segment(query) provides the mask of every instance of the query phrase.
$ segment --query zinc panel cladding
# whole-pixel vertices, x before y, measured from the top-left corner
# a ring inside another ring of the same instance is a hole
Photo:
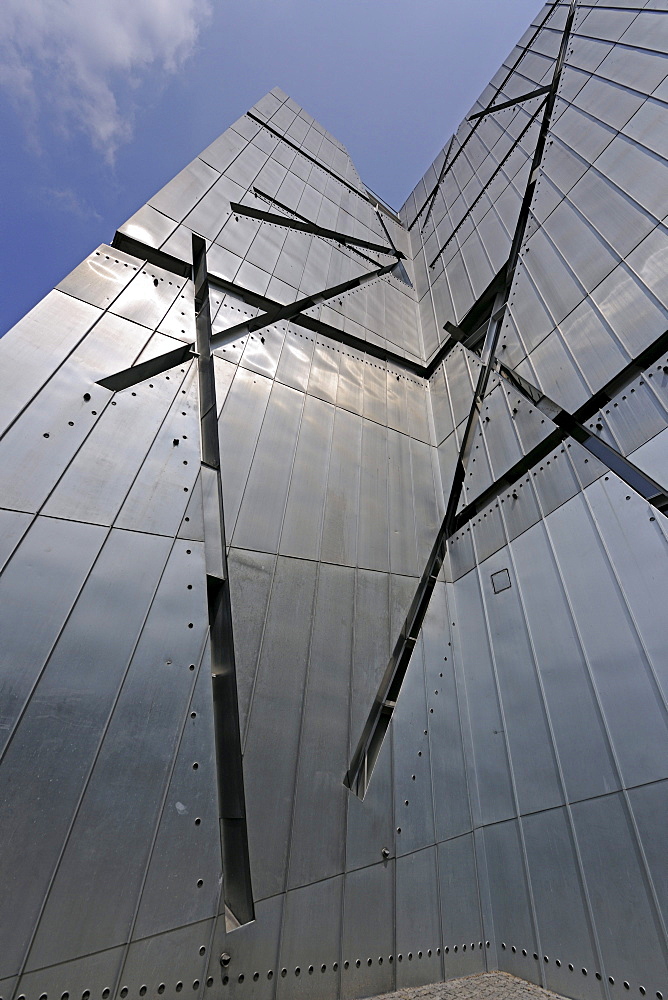
[[[592,455],[502,377],[491,376],[466,464],[459,524],[427,607],[366,795],[358,799],[342,782],[439,531],[482,364],[472,334],[488,322],[480,297],[506,266],[541,129],[543,95],[463,123],[396,215],[366,189],[343,145],[276,87],[123,224],[115,246],[100,246],[4,338],[2,410],[2,720],[3,884],[0,967],[2,997],[196,995],[264,999],[359,997],[498,967],[580,1000],[609,1000],[613,987],[659,998],[666,989],[665,807],[666,769],[665,516]],[[567,410],[586,413],[582,424],[666,487],[666,372],[665,102],[667,13],[659,3],[578,3],[497,347],[502,361]],[[218,815],[226,765],[216,748],[202,499],[196,357],[114,393],[97,381],[195,340],[193,283],[169,269],[166,253],[189,263],[193,232],[206,239],[214,334],[386,265],[400,249],[411,284],[390,273],[255,331],[236,329],[214,351],[220,461],[255,920],[231,930]],[[549,2],[472,108],[472,115],[551,83],[570,4]],[[296,219],[382,246],[385,254],[291,228]],[[445,322],[462,325],[463,345],[449,342]],[[244,214],[246,208],[278,215],[281,225]]]

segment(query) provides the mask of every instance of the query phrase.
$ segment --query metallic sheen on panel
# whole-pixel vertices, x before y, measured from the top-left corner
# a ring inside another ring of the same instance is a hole
[[[45,297],[0,344],[0,1000],[182,1000],[347,1000],[498,968],[578,1000],[668,997],[668,643],[665,626],[668,585],[668,240],[666,227],[668,15],[665,2],[549,0],[397,213],[366,188],[343,145],[278,87],[262,98]]]

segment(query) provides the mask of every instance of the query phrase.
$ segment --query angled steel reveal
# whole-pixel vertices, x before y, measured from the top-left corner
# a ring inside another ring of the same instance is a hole
[[[222,1000],[352,1000],[499,969],[577,1000],[666,997],[665,815],[668,808],[668,646],[665,627],[668,454],[668,317],[664,126],[668,15],[655,3],[627,0],[623,4],[547,2],[507,58],[398,212],[373,193],[341,142],[278,87],[263,97],[98,247],[0,342],[0,1000],[180,1000],[185,993]]]

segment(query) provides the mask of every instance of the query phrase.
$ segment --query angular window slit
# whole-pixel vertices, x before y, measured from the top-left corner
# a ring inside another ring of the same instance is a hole
[[[475,113],[468,118],[469,122],[482,118],[498,111],[505,110],[516,105],[544,95],[548,93],[550,89],[550,85],[540,87],[531,92],[519,96],[496,105],[491,105],[479,112]]]
[[[377,199],[370,196],[351,184],[338,174],[332,170],[302,147],[297,145],[281,132],[275,129],[267,122],[259,118],[250,111],[245,115],[294,150],[303,157],[313,163],[321,170],[330,175],[343,186],[362,199],[368,202],[376,207]],[[387,207],[380,202],[378,206],[397,222],[401,223],[400,219]]]
[[[214,723],[225,911],[228,931],[254,920],[254,911],[247,829],[231,603],[227,570],[214,366],[211,350],[211,323],[205,240],[193,234],[193,277],[195,289],[196,339],[198,371],[202,490]]]
[[[247,334],[280,322],[293,322],[362,351],[393,363],[418,375],[423,375],[425,369],[418,363],[410,361],[385,349],[336,329],[312,317],[303,315],[304,311],[320,303],[352,291],[375,279],[398,270],[404,266],[398,258],[393,263],[367,271],[354,278],[292,303],[282,305],[225,280],[207,275],[207,282],[223,290],[234,292],[250,304],[265,309],[264,314],[213,335],[208,342],[209,348],[220,347]],[[193,344],[185,344],[179,348],[106,377],[97,382],[112,391],[120,391],[164,372],[191,359],[195,351]],[[144,253],[151,248],[142,248]],[[137,253],[143,252],[136,248]]]
[[[207,575],[207,595],[209,614],[213,699],[221,840],[225,906],[232,916],[226,921],[228,930],[254,920],[254,907],[252,889],[245,803],[231,609],[228,582]]]
[[[540,132],[535,149],[532,167],[519,214],[508,262],[492,285],[496,285],[481,353],[482,364],[459,454],[444,518],[405,624],[393,652],[344,781],[350,789],[363,798],[391,719],[392,710],[383,710],[387,702],[396,701],[408,667],[416,637],[425,615],[446,550],[447,541],[473,514],[471,504],[458,511],[470,450],[478,424],[481,404],[486,392],[493,368],[512,381],[515,374],[497,361],[495,354],[514,273],[525,234],[538,170],[543,154],[576,9],[575,0],[571,0],[553,77],[545,103]],[[516,379],[516,388],[535,402],[537,394],[544,403],[548,417],[555,423],[555,431],[530,454],[535,462],[535,454],[570,434],[609,466],[626,482],[659,510],[668,510],[668,496],[662,488],[601,440],[584,429],[574,417],[562,410],[522,379]],[[495,496],[511,481],[508,474],[486,491],[485,498],[489,503],[489,494]],[[521,465],[527,465],[531,458],[527,454],[511,472]],[[427,368],[431,372],[443,347]]]
[[[545,102],[544,100],[536,109],[525,126],[513,142],[510,148],[490,176],[478,194],[473,200],[460,220],[455,226],[439,251],[429,265],[432,269],[446,249],[474,210],[476,206],[487,193],[489,187],[503,168],[510,157],[534,123]],[[543,88],[540,93],[546,93],[551,88]]]
[[[451,161],[446,157],[437,181],[427,198],[418,211],[412,222],[408,226],[408,231],[412,230],[424,210],[428,205],[428,212],[423,227],[425,226],[438,190],[446,175],[452,168],[478,127],[481,119],[476,119],[470,132],[465,138]],[[559,6],[560,0],[553,0],[543,19],[537,26],[532,36],[522,48],[519,55],[496,89],[495,98],[499,94],[526,55],[531,51],[531,47],[540,32],[547,23],[555,9]]]
[[[230,208],[235,215],[240,215],[282,227],[294,229],[347,245],[362,247],[382,254],[404,258],[403,254],[395,249],[322,227],[304,218],[303,220],[289,218],[232,202]]]

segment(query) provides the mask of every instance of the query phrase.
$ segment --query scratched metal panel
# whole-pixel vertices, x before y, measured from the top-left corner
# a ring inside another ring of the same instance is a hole
[[[277,552],[278,543],[304,398],[301,393],[275,382],[271,392],[244,487],[238,518],[232,535],[234,520],[230,519],[228,533],[237,548],[260,549],[266,552]],[[237,459],[231,439],[228,444],[230,456],[225,462],[224,428],[227,406],[223,410],[221,433],[221,457],[224,492],[227,467],[231,469]],[[245,399],[241,399],[239,408],[244,415],[253,404],[254,393],[248,393]],[[238,375],[231,387],[233,393],[239,379]],[[239,386],[239,397],[248,384]],[[243,424],[239,429],[245,437]],[[234,511],[234,500],[229,506]],[[262,396],[266,390],[263,385]]]
[[[364,420],[362,431],[362,446],[360,468],[360,518],[359,522],[357,560],[359,566],[389,572],[388,503],[388,475],[387,430],[370,420]]]
[[[665,253],[665,249],[663,241],[663,231],[655,228],[629,256],[627,262],[650,290],[664,306],[668,303],[668,291],[665,270],[662,264]]]
[[[226,176],[249,189],[261,169],[269,158],[268,153],[261,146],[265,144],[258,142],[259,136],[251,141],[238,155],[226,171]]]
[[[85,995],[101,994],[105,990],[112,990],[122,967],[125,954],[124,946],[105,950],[99,953],[38,970],[25,972],[17,982],[16,995],[26,997],[40,997],[44,995],[81,997]],[[9,999],[12,995],[11,991],[4,992],[4,986],[1,990],[3,996]]]
[[[652,294],[644,281],[636,275],[627,263],[622,263],[593,291],[591,297],[596,307],[630,356],[635,356],[646,347],[655,341],[668,325],[666,309]]]
[[[55,290],[47,295],[21,320],[3,336],[0,346],[2,361],[0,368],[0,426],[3,430],[20,413],[63,361],[86,335],[103,313],[100,309]]]
[[[332,1000],[339,995],[341,919],[343,876],[339,876],[292,890],[286,894],[280,955],[281,974],[277,984],[277,997],[305,1000],[315,993],[324,1000]]]
[[[550,532],[582,642],[598,692],[603,712],[624,782],[630,786],[665,777],[668,760],[664,729],[664,711],[653,671],[630,610],[584,497],[578,496],[554,512],[549,519]],[[639,741],[633,728],[629,726],[629,718],[642,719],[644,738]],[[619,517],[624,517],[631,502],[620,498],[615,505]],[[635,664],[631,672],[628,664]]]
[[[554,510],[580,492],[580,485],[575,468],[566,455],[572,444],[566,443],[565,447],[557,450],[530,472],[532,480],[544,516]]]
[[[587,997],[606,997],[605,985],[595,977],[595,972],[600,971],[597,956],[597,942],[592,930],[586,886],[583,882],[574,834],[568,812],[563,809],[552,809],[536,813],[522,818],[528,865],[540,939],[545,988],[564,994],[582,991]],[[581,985],[573,985],[574,973],[569,970],[569,964],[574,965],[580,977],[583,966],[587,969],[588,979]]]
[[[668,886],[665,876],[665,845],[662,837],[657,835],[657,817],[665,816],[668,803],[666,796],[668,792],[668,780],[629,790],[628,799],[638,831],[640,842],[646,858],[649,877],[664,921],[668,920]]]
[[[388,475],[390,563],[393,573],[416,575],[418,571],[413,496],[410,440],[407,436],[388,429]]]
[[[518,807],[522,813],[538,811],[560,804],[563,800],[556,760],[532,647],[527,630],[527,619],[521,601],[509,551],[505,547],[480,565],[480,575],[503,712],[504,726],[517,793]],[[494,585],[495,575],[506,570],[511,586],[496,593]]]
[[[526,613],[532,645],[534,649],[567,795],[573,801],[612,791],[620,786],[615,768],[607,733],[588,665],[564,587],[557,556],[551,542],[548,519],[547,525],[536,525],[515,539],[511,547],[521,597]]]
[[[522,452],[514,430],[514,419],[518,406],[518,402],[510,390],[506,389],[502,382],[497,381],[485,397],[481,425],[492,468],[492,476],[495,481],[520,459]]]
[[[407,394],[409,425],[409,432],[412,437],[430,444],[432,444],[429,415],[429,393],[424,383],[418,383],[413,379],[408,378],[407,383]]]
[[[478,891],[478,878],[473,837],[467,834],[438,845],[438,862],[442,936],[446,979],[470,975],[486,971],[484,940]]]
[[[426,693],[422,642],[419,640],[412,655],[392,720],[393,731],[394,812],[397,831],[397,854],[406,854],[432,844],[435,838],[431,780],[430,747],[428,724],[431,718],[427,705],[433,703]]]
[[[241,216],[229,216],[216,238],[216,244],[240,258],[244,258],[256,235],[261,224],[256,220]]]
[[[394,861],[388,860],[382,863],[347,873],[345,877],[342,944],[341,996],[347,998],[378,994],[392,990],[395,986],[394,919]],[[373,907],[373,920],[369,918],[371,900]]]
[[[185,724],[193,683],[192,662],[197,665],[208,625],[205,588],[204,553],[202,544],[180,541],[174,545],[127,669],[120,677],[117,698],[101,731],[103,742],[89,774],[41,919],[31,951],[31,966],[36,967],[57,963],[63,956],[95,952],[112,943],[121,943],[129,935],[152,848],[156,825],[181,727]],[[209,907],[214,906],[219,882],[215,871],[209,884],[198,888],[196,875],[190,887],[191,895],[206,894]],[[190,785],[208,784],[208,768],[195,768],[196,759],[190,762]],[[99,912],[99,893],[107,900],[103,912]],[[121,871],[124,891],[116,892]],[[123,802],[122,811],[111,806],[113,802]]]
[[[417,547],[417,574],[421,573],[427,562],[442,520],[442,513],[439,509],[436,485],[434,479],[432,459],[434,449],[412,438],[410,445],[413,485],[413,498]]]
[[[490,464],[488,452],[484,444],[483,430],[479,427],[474,436],[474,443],[471,449],[466,466],[466,474],[461,502],[470,502],[473,498],[479,495],[494,483],[494,476]],[[483,422],[481,426],[486,426]]]
[[[315,344],[308,383],[308,393],[332,403],[336,402],[340,358],[336,351],[332,350],[331,344],[324,340]]]
[[[4,505],[23,510],[37,512],[103,413],[108,397],[108,391],[94,384],[93,380],[131,365],[144,346],[149,333],[135,324],[106,313],[93,329],[54,374],[38,394],[34,405],[28,407],[5,434],[0,443],[0,488]]]
[[[128,949],[120,979],[120,989],[126,988],[131,996],[143,995],[141,989],[163,995],[169,1000],[176,1000],[181,991],[187,989],[191,996],[204,996],[205,979],[208,959],[207,954],[214,921],[202,921],[142,940],[133,941]]]
[[[637,989],[640,984],[653,993],[665,983],[668,973],[665,942],[657,926],[657,912],[648,890],[643,856],[639,852],[635,833],[624,797],[622,793],[573,804],[572,809],[573,819],[586,875],[595,926],[597,930],[605,974],[614,978],[616,983],[627,981]],[[633,913],[633,934],[629,933],[628,913]]]
[[[393,371],[389,370],[386,375],[387,383],[386,388],[387,410],[387,427],[404,433],[408,432],[406,385]]]
[[[338,563],[342,565],[355,565],[356,559],[359,511],[360,458],[363,420],[345,410],[336,409],[331,446],[327,494],[324,511],[320,558],[324,561]]]
[[[492,504],[477,517],[471,524],[471,529],[476,557],[479,565],[482,565],[485,560],[494,553],[503,548],[506,542],[506,538],[500,504],[497,502]]]
[[[540,388],[550,398],[559,404],[568,412],[573,412],[590,397],[591,392],[559,333],[556,332],[550,336],[546,336],[531,353],[530,362],[524,362],[517,366],[518,373]]]
[[[173,536],[177,531],[199,470],[199,422],[195,365],[191,365],[178,394],[149,449],[146,458],[133,483],[115,522],[115,526]]]
[[[290,887],[330,878],[344,870],[346,801],[349,794],[342,781],[347,768],[349,739],[348,728],[354,616],[355,571],[351,568],[322,564],[319,573],[312,632],[294,807],[288,881]]]
[[[0,747],[4,751],[14,734],[41,674],[42,668],[55,644],[105,539],[105,530],[98,526],[38,517],[32,524],[5,570],[0,585],[0,631],[3,635],[1,661],[2,711],[0,717]]]
[[[396,859],[396,980],[398,989],[436,981],[442,979],[441,934],[439,907],[439,882],[438,878],[436,848],[432,847]]]
[[[177,228],[177,223],[147,204],[143,206],[120,227],[119,231],[140,242],[156,248],[162,246],[165,242]]]
[[[90,255],[56,286],[60,290],[76,298],[100,307],[106,309],[135,276],[138,269],[137,259],[104,245]]]
[[[465,575],[475,566],[476,560],[473,543],[473,537],[470,525],[448,540],[448,553],[452,580],[457,580]]]
[[[349,348],[341,352],[336,402],[338,406],[359,414],[363,414],[363,395],[364,357],[361,353]]]
[[[228,554],[228,567],[233,620],[240,726],[242,733],[246,730],[248,712],[254,684],[258,657],[262,642],[263,630],[276,561],[275,555],[231,548]]]
[[[357,573],[352,677],[351,689],[350,740],[349,753],[354,750],[389,659],[391,639],[389,616],[389,574],[360,569]],[[352,794],[348,796],[348,813],[346,835],[346,868],[349,870],[380,862],[384,847],[394,856],[392,762],[391,744],[393,735],[389,732],[384,742],[364,802]]]
[[[661,526],[657,522],[661,516],[613,474],[591,485],[586,494],[600,534],[619,579],[619,583],[647,653],[656,685],[658,699],[668,696],[668,658],[666,654],[666,639],[663,630],[655,628],[662,616],[661,595],[665,593],[667,584],[661,549],[665,519]]]
[[[32,517],[27,513],[0,508],[0,570],[4,570],[15,549],[32,523]]]
[[[219,172],[224,172],[231,163],[245,146],[248,141],[231,127],[215,140],[201,153],[199,158]]]
[[[308,383],[311,364],[314,348],[314,340],[304,332],[288,325],[288,332],[283,343],[281,354],[275,376],[276,380],[306,392]]]
[[[334,420],[335,408],[315,397],[306,396],[289,489],[281,538],[280,549],[282,554],[314,559],[318,558],[322,525],[322,514],[325,500],[330,447]]]
[[[499,963],[501,969],[521,978],[540,982],[541,963],[533,956],[538,954],[531,914],[531,904],[523,857],[523,847],[517,819],[484,827],[484,837]]]
[[[159,332],[186,343],[192,343],[195,339],[194,285],[188,281],[182,288],[159,325]],[[212,318],[216,315],[222,301],[225,297],[223,293],[216,290],[210,296]]]
[[[262,334],[256,333],[247,337],[240,363],[241,366],[271,379],[275,376],[286,333],[286,326],[272,325],[264,330]]]
[[[198,158],[193,161],[172,180],[155,195],[150,200],[151,206],[165,215],[178,221],[183,220],[188,213],[220,176],[219,172]]]
[[[273,1000],[280,968],[278,960],[284,894],[255,902],[255,920],[235,929],[233,933],[226,936],[217,928],[211,951],[209,977],[213,977],[216,988],[222,979],[224,995],[245,1000]],[[223,952],[230,955],[229,965],[221,968],[219,957]],[[218,935],[223,939],[219,942]]]
[[[190,704],[186,704],[179,744],[151,850],[133,932],[134,939],[162,932],[170,928],[204,919],[215,912],[218,902],[221,865],[216,768],[209,652],[206,650],[197,674]],[[199,765],[193,772],[193,762]]]
[[[231,538],[238,514],[261,427],[263,422],[272,385],[269,379],[262,378],[240,367],[235,375],[218,422],[220,445],[220,454],[227,537]]]
[[[471,829],[471,816],[469,802],[466,769],[460,719],[460,698],[454,671],[454,661],[448,624],[450,618],[444,584],[437,582],[422,629],[422,636],[426,689],[433,702],[434,712],[429,714],[429,735],[434,816],[437,842],[456,836]],[[415,770],[415,782],[419,776]]]
[[[184,376],[180,374],[169,380],[165,374],[156,376],[152,382],[140,382],[134,389],[114,394],[103,413],[46,502],[42,512],[50,516],[86,520],[94,523],[111,524],[122,505],[150,446],[164,419],[165,412],[177,395]]]
[[[280,557],[277,565],[248,722],[244,759],[249,843],[254,895],[259,899],[284,890],[291,826],[291,803],[294,798],[302,705],[307,666],[311,619],[313,611],[317,564],[311,562]]]
[[[242,192],[235,183],[227,177],[220,177],[186,216],[183,221],[184,226],[209,240],[216,240],[230,214],[230,201],[238,199]]]
[[[52,876],[85,781],[97,751],[100,736],[168,554],[168,539],[124,531],[112,531],[61,635],[4,758],[0,781],[4,806],[14,817],[13,828],[2,849],[7,873],[2,894],[3,958],[8,972],[16,968],[28,946],[46,890]],[[39,800],[42,822],[36,825],[31,804]],[[100,615],[100,608],[117,607],[114,616]],[[28,784],[25,780],[26,766],[32,776]]]
[[[177,535],[178,537],[200,541],[204,541],[204,526],[202,500],[202,494],[201,477],[199,474],[196,479],[193,487],[189,494],[189,498]]]
[[[282,227],[262,223],[246,255],[246,260],[268,272],[272,272],[280,255],[281,250],[286,238],[288,230]]]
[[[274,271],[275,276],[296,288],[300,287],[303,273],[311,242],[313,238],[307,234],[296,232],[289,232],[283,245],[282,253]],[[279,191],[279,200],[285,200],[280,195]]]
[[[429,397],[433,418],[435,433],[435,443],[439,445],[451,434],[453,429],[452,414],[449,401],[449,396],[445,382],[443,366],[440,366],[429,381]]]
[[[156,329],[179,296],[185,283],[184,279],[151,264],[146,264],[136,276],[118,296],[110,307],[114,314],[152,329]]]
[[[452,620],[456,656],[460,663],[465,685],[466,701],[475,754],[475,781],[483,822],[495,822],[513,815],[515,811],[504,732],[504,725],[499,706],[497,689],[489,646],[479,582],[476,571],[472,571],[463,576],[454,587],[455,607]]]
[[[365,364],[364,379],[364,416],[383,425],[387,425],[387,385],[384,366],[379,365],[373,361],[367,360]]]
[[[446,383],[454,416],[454,423],[456,427],[468,417],[473,397],[473,388],[466,363],[466,355],[462,347],[456,347],[448,356],[444,365]]]

